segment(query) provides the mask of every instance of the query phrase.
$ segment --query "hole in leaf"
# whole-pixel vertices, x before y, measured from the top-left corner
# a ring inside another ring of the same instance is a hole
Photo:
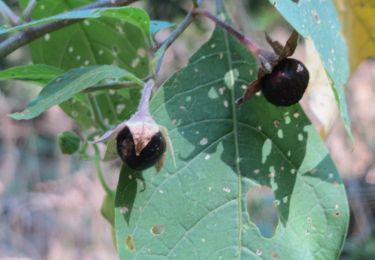
[[[161,224],[157,225],[152,226],[151,231],[150,229],[151,234],[155,236],[163,234],[165,230],[165,226]]]
[[[264,164],[266,162],[267,158],[271,153],[272,147],[272,143],[271,139],[267,138],[264,143],[262,147],[262,163]]]
[[[134,68],[138,66],[140,62],[140,58],[138,57],[136,57],[136,58],[132,60],[131,67]]]
[[[132,236],[130,235],[129,234],[125,242],[125,243],[127,247],[130,251],[134,251],[135,249],[135,244]]]
[[[137,50],[137,54],[142,58],[144,58],[146,55],[147,54],[145,49],[143,48],[141,48]]]
[[[267,238],[271,238],[274,234],[279,221],[279,214],[278,210],[275,205],[275,197],[273,192],[271,188],[264,186],[260,186],[251,189],[247,194],[247,209],[250,220],[252,222],[257,226],[261,235]]]

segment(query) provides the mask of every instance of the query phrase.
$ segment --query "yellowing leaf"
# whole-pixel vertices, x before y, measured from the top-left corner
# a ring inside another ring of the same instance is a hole
[[[371,57],[375,57],[375,2],[372,0],[354,0],[350,1],[344,0],[336,0],[336,5],[339,12],[341,21],[343,26],[344,34],[347,40],[350,54],[350,63],[352,72],[364,59]]]

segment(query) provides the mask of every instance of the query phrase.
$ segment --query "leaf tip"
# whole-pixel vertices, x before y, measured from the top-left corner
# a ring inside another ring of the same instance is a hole
[[[8,115],[11,119],[16,120],[20,120],[24,119],[24,115],[25,116],[23,112],[15,112],[17,113],[13,113],[9,115]]]

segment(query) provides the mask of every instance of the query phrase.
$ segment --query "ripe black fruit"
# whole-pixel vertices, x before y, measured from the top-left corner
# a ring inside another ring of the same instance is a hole
[[[128,127],[124,127],[117,135],[117,151],[121,159],[132,169],[141,171],[146,169],[156,164],[162,157],[166,149],[166,141],[164,137],[160,131],[153,135],[151,139],[147,145],[142,149],[138,155],[137,155],[132,133],[131,132]]]
[[[302,97],[307,87],[309,79],[309,75],[308,71],[304,65],[300,61],[293,59],[286,58],[282,60],[275,66],[270,74],[265,75],[262,79],[261,87],[263,94],[268,101],[273,104],[277,106],[289,106],[297,103]]]

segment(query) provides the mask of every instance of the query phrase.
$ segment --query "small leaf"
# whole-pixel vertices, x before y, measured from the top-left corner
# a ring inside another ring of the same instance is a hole
[[[64,131],[66,132],[61,133],[57,136],[58,140],[58,144],[63,154],[72,154],[78,151],[80,147],[80,144],[81,140],[79,136],[69,131]]]
[[[0,80],[7,80],[11,79],[28,81],[32,81],[41,83],[45,83],[55,78],[64,72],[63,70],[55,67],[43,64],[35,64],[33,65],[29,65],[14,67],[1,71],[0,72]]]
[[[323,63],[325,70],[332,81],[331,85],[335,95],[345,127],[349,135],[351,136],[350,122],[345,95],[344,87],[348,80],[349,74],[348,54],[345,42],[341,34],[341,29],[337,13],[332,1],[296,1],[296,2],[284,0],[269,0],[275,7],[294,28],[297,31],[305,38],[311,37]]]
[[[113,228],[115,225],[115,218],[114,214],[115,206],[114,208],[115,195],[111,193],[107,193],[104,198],[101,207],[101,212],[102,216],[112,225]]]
[[[150,24],[150,31],[151,35],[154,35],[163,30],[167,28],[171,27],[175,25],[176,24],[165,21],[162,21],[152,20]]]
[[[103,160],[104,161],[108,161],[120,158],[117,152],[116,142],[116,138],[110,138],[107,143],[106,150]]]
[[[52,106],[59,104],[71,98],[76,94],[85,89],[105,79],[120,79],[124,78],[136,82],[142,86],[143,82],[132,74],[124,70],[114,66],[104,65],[98,65],[83,68],[73,69],[65,73],[48,84],[40,93],[38,97],[31,101],[23,112],[10,114],[12,118],[17,120],[24,119],[30,119],[34,118]]]

